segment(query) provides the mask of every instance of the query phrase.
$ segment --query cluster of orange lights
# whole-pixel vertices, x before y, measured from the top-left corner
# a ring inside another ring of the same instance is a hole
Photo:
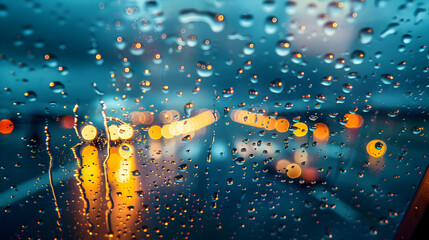
[[[166,139],[169,139],[174,137],[184,135],[182,136],[190,135],[194,132],[207,126],[217,121],[219,115],[217,111],[209,110],[202,110],[202,112],[193,117],[183,120],[178,121],[174,121],[168,124],[162,126],[155,125],[150,127],[148,131],[149,137],[153,139],[159,139],[162,137]]]
[[[276,130],[279,132],[286,132],[289,128],[289,122],[287,119],[281,118],[276,119],[266,116],[260,115],[256,113],[251,113],[247,111],[243,110],[234,110],[231,114],[231,119],[235,122],[237,122],[243,124],[260,128],[263,128],[267,130]]]
[[[272,118],[268,116],[264,116],[256,113],[251,113],[247,111],[241,110],[233,110],[230,116],[233,121],[239,123],[250,126],[261,128],[268,130],[275,130],[281,133],[291,130],[295,136],[300,137],[306,136],[308,132],[308,127],[305,123],[301,122],[296,122],[291,127],[289,122],[286,118],[282,117]],[[323,123],[317,123],[312,127],[313,133],[313,138],[315,142],[322,143],[327,143],[329,139],[330,134],[329,129],[327,125]]]

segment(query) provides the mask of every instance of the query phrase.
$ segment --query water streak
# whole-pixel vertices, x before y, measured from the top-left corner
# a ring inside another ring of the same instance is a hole
[[[79,157],[76,151],[76,147],[80,147],[81,146],[83,142],[82,137],[81,137],[77,128],[78,116],[77,112],[80,105],[76,104],[73,110],[74,116],[75,116],[74,123],[74,128],[76,135],[80,138],[80,142],[70,148],[77,162],[77,164],[78,168],[74,171],[76,171],[76,179],[78,183],[79,190],[81,194],[81,199],[83,200],[84,204],[83,211],[83,215],[87,218],[87,222],[89,226],[89,227],[88,231],[91,236],[94,228],[94,227],[90,220],[89,209],[89,201],[86,195],[86,192],[83,186],[82,171],[83,167],[82,163],[82,159],[80,158]]]
[[[105,180],[106,192],[105,198],[106,198],[108,208],[106,211],[106,219],[107,233],[108,237],[113,237],[113,234],[111,226],[111,215],[113,208],[113,200],[111,196],[111,192],[108,178],[107,169],[107,162],[110,156],[110,140],[111,142],[109,129],[107,123],[107,118],[105,110],[107,108],[103,100],[100,100],[100,104],[102,105],[102,115],[105,129],[107,137],[107,151],[105,160],[103,162],[103,168]]]
[[[60,232],[62,232],[61,225],[60,220],[61,222],[61,214],[59,208],[57,199],[54,187],[53,179],[52,175],[53,161],[53,157],[50,151],[50,135],[48,127],[48,123],[46,123],[45,127],[46,141],[45,139],[47,153],[48,153],[50,161],[49,162],[49,180],[52,194],[54,199],[55,207],[56,210],[58,215],[57,225],[58,225]]]

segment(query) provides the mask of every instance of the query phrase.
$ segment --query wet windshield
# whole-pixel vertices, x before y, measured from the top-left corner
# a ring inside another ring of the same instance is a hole
[[[262,0],[242,1],[210,0],[201,1],[147,0],[73,1],[1,0],[0,5],[0,182],[0,234],[7,239],[287,239],[360,239],[365,238],[392,239],[427,169],[428,89],[428,1],[305,0],[297,1]]]

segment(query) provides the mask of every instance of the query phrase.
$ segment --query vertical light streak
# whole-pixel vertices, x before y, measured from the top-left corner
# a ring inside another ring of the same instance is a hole
[[[103,118],[104,126],[106,132],[107,138],[107,151],[105,160],[103,162],[103,168],[105,181],[106,191],[105,199],[106,199],[108,208],[106,211],[106,219],[107,233],[109,237],[113,237],[113,234],[111,226],[111,215],[113,207],[113,200],[111,197],[111,192],[108,178],[107,169],[107,162],[110,156],[110,134],[109,129],[107,123],[107,117],[105,111],[107,107],[106,106],[103,100],[101,100],[100,103],[102,106],[102,111],[101,113]]]
[[[57,225],[58,225],[60,232],[62,232],[60,221],[61,219],[61,214],[59,208],[57,199],[55,191],[54,186],[52,175],[53,159],[53,157],[50,151],[50,136],[48,127],[48,123],[46,123],[45,129],[46,139],[45,141],[46,145],[46,149],[49,156],[50,161],[49,162],[49,180],[52,194],[54,199],[55,207],[56,210],[58,215]]]
[[[82,165],[82,160],[78,155],[75,148],[82,145],[83,141],[81,137],[77,128],[78,116],[77,112],[80,105],[76,104],[73,110],[74,116],[75,117],[74,122],[74,127],[73,125],[74,130],[80,141],[80,142],[70,148],[77,162],[78,168],[74,171],[76,171],[76,180],[78,181],[78,185],[80,193],[81,193],[81,197],[84,203],[83,212],[84,216],[87,218],[87,222],[89,226],[89,230],[88,231],[91,236],[94,227],[90,220],[89,209],[89,201],[86,195],[86,194],[85,190],[83,186],[82,171],[83,166]]]

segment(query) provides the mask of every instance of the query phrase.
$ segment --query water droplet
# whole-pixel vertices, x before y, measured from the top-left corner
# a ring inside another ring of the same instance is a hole
[[[253,15],[249,14],[242,14],[240,17],[240,18],[239,22],[242,27],[251,27],[253,24],[254,20]]]
[[[412,40],[412,36],[409,34],[404,34],[402,37],[402,41],[404,44],[408,44],[411,43]]]
[[[382,74],[381,77],[382,84],[383,83],[387,85],[393,84],[392,83],[394,78],[393,77],[391,74]]]
[[[385,28],[380,35],[380,38],[383,39],[387,37],[396,33],[399,26],[399,24],[397,23],[392,23],[390,24]]]
[[[197,63],[197,72],[200,77],[209,77],[213,75],[213,66],[208,62],[203,62],[201,61]]]
[[[285,56],[289,54],[290,50],[290,43],[288,41],[282,40],[280,41],[278,41],[276,46],[275,50],[277,54],[277,55],[281,56]]]
[[[270,82],[269,86],[269,90],[274,93],[278,93],[277,94],[282,92],[284,87],[282,81],[280,79],[276,79],[271,82]]]
[[[332,21],[330,21],[325,23],[323,28],[324,32],[327,36],[333,36],[337,31],[338,26],[336,22]]]
[[[178,175],[174,177],[175,182],[180,183],[184,181],[184,179],[183,175]]]
[[[24,95],[28,101],[33,102],[37,100],[37,94],[33,91],[30,90],[30,91],[25,92]]]
[[[49,84],[49,86],[52,92],[56,93],[60,93],[64,91],[65,89],[64,85],[60,82],[58,81],[54,81]]]
[[[265,22],[265,33],[268,34],[273,34],[277,32],[278,25],[279,21],[277,17],[273,16],[268,16]]]
[[[225,21],[224,16],[220,14],[216,14],[212,12],[204,11],[200,11],[192,9],[187,9],[180,12],[179,19],[180,22],[186,24],[197,22],[203,22],[209,25],[210,29],[214,32],[220,32],[224,29],[225,25]]]
[[[371,28],[364,28],[360,30],[359,35],[359,39],[361,44],[368,44],[372,41],[373,37],[373,29]]]
[[[287,1],[285,5],[285,10],[286,14],[291,15],[295,14],[297,10],[297,3],[294,1]]]
[[[365,53],[361,50],[355,50],[351,55],[351,62],[354,64],[359,64],[363,63],[365,55]]]

